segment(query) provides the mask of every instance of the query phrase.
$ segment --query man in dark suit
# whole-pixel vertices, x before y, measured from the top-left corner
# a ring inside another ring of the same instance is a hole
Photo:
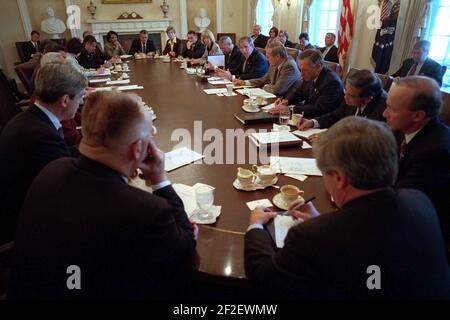
[[[288,38],[288,32],[285,30],[280,30],[278,36],[278,37],[280,41],[285,47],[290,48],[296,48],[296,46],[297,44],[291,42]]]
[[[106,55],[100,43],[97,42],[96,45],[94,53],[95,60],[104,63],[101,61],[105,61],[107,60],[112,58],[107,56],[109,55]],[[83,32],[83,41],[84,43],[84,39],[88,36],[91,36],[95,38],[94,33],[91,31],[87,30]]]
[[[261,26],[259,25],[255,25],[252,30],[253,35],[252,33],[251,39],[253,40],[254,46],[255,47],[261,48],[265,48],[267,44],[269,37],[262,34],[261,31]]]
[[[37,31],[33,30],[31,33],[31,41],[25,43],[23,47],[23,53],[25,57],[26,61],[28,61],[37,53],[39,53],[40,39],[40,33]]]
[[[346,80],[344,100],[339,108],[327,114],[311,119],[305,119],[298,124],[299,130],[306,130],[312,128],[329,128],[341,119],[351,116],[357,116],[380,121],[384,121],[383,113],[386,107],[387,94],[383,89],[380,79],[371,71],[363,69],[349,75]],[[317,134],[308,138],[313,141],[317,138]]]
[[[168,180],[164,168],[164,155],[153,142],[151,114],[146,111],[139,97],[121,93],[103,93],[89,94],[82,112],[83,136],[80,146],[81,156],[77,159],[60,159],[49,164],[33,183],[24,204],[18,229],[15,251],[16,261],[12,275],[8,297],[14,299],[21,298],[116,299],[148,298],[165,299],[183,296],[182,285],[192,267],[191,260],[196,246],[197,228],[190,223],[181,201]],[[153,193],[138,189],[128,184],[139,167],[146,186],[152,187]],[[70,290],[70,285],[76,285],[76,281],[67,279],[72,275],[67,271],[69,266],[75,266],[80,273],[80,290]]]
[[[247,80],[235,80],[234,83],[236,86],[249,85],[256,87],[262,87],[265,91],[270,92],[277,96],[284,95],[294,83],[300,79],[300,74],[296,62],[288,55],[285,47],[279,42],[272,42],[268,47],[266,51],[266,56],[269,62],[270,68],[268,72],[263,77]]]
[[[435,80],[421,76],[412,76],[398,80],[390,90],[384,115],[391,129],[401,134],[399,139],[400,153],[399,172],[395,186],[397,188],[414,188],[422,191],[430,198],[438,212],[444,237],[449,245],[450,243],[450,128],[439,119],[438,115],[442,107],[442,98],[439,86]]]
[[[40,68],[36,76],[35,85],[36,104],[11,120],[5,127],[0,137],[0,165],[4,170],[0,178],[0,200],[2,207],[0,214],[0,243],[13,240],[20,208],[30,185],[39,172],[51,161],[58,158],[78,155],[78,150],[69,148],[64,141],[60,121],[73,118],[82,100],[87,84],[85,77],[68,65],[50,63]]]
[[[301,72],[303,81],[298,82],[289,90],[284,99],[280,98],[275,103],[275,107],[270,110],[271,113],[279,113],[280,109],[288,105],[296,104],[294,111],[297,113],[303,113],[305,118],[312,118],[320,116],[333,111],[338,108],[341,104],[343,96],[343,88],[342,81],[336,73],[325,67],[322,55],[317,50],[305,50],[299,57],[299,65]]]
[[[252,282],[271,297],[297,299],[450,299],[450,272],[445,256],[443,239],[439,229],[439,221],[431,201],[421,191],[404,189],[394,192],[390,187],[394,181],[398,169],[396,143],[391,131],[380,122],[359,117],[349,117],[340,121],[320,136],[312,147],[327,190],[339,209],[339,211],[321,215],[310,202],[305,205],[303,199],[292,202],[288,212],[295,218],[305,221],[290,229],[284,241],[284,247],[276,251],[270,235],[264,228],[264,224],[278,214],[260,206],[252,211],[245,239],[245,262],[246,272]]]
[[[81,53],[77,58],[77,60],[81,66],[87,69],[97,69],[103,66],[110,66],[112,65],[111,61],[107,61],[100,57],[96,54],[97,42],[94,36],[89,35],[84,38],[83,45],[83,49]]]
[[[183,57],[193,59],[198,59],[202,57],[205,52],[206,48],[206,46],[198,39],[198,35],[195,31],[191,30],[188,33],[188,41],[187,41],[182,53]]]
[[[219,76],[224,76],[225,79],[228,74],[231,77],[232,74],[236,74],[239,70],[242,58],[242,54],[238,46],[234,45],[230,37],[226,36],[222,36],[219,40],[219,46],[222,52],[225,56],[225,65],[223,70],[215,68],[211,63],[207,63],[214,69],[215,69]]]
[[[441,87],[443,77],[441,65],[432,59],[428,58],[430,47],[430,42],[425,40],[421,40],[416,43],[413,48],[412,54],[412,58],[406,59],[403,63],[399,70],[392,74],[393,77],[404,77],[414,75],[420,75],[429,77],[435,79]]]
[[[145,30],[141,30],[139,35],[139,39],[134,39],[130,48],[129,53],[130,55],[134,55],[136,53],[142,53],[146,54],[150,52],[155,52],[156,50],[153,42],[150,38],[149,40],[148,32]]]
[[[174,28],[170,26],[166,28],[166,33],[169,39],[167,40],[166,45],[164,49],[162,54],[164,55],[168,55],[172,58],[175,58],[182,55],[182,51],[183,47],[181,39],[180,39],[176,36],[176,32]]]
[[[269,68],[267,60],[262,53],[255,49],[252,38],[243,36],[239,41],[240,50],[242,54],[242,57],[240,65],[236,72],[235,77],[242,80],[245,80],[257,78],[264,76],[267,72]],[[228,75],[230,80],[232,78],[231,74]]]
[[[327,33],[325,37],[325,44],[326,46],[320,49],[323,55],[325,61],[336,62],[334,63],[339,63],[338,53],[338,49],[337,48],[334,44],[335,44],[336,38],[335,34],[331,33]]]

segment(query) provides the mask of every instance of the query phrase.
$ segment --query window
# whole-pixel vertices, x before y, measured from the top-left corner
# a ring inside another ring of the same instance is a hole
[[[448,27],[448,23],[450,15],[450,0],[436,0],[432,3],[430,33],[427,38],[431,43],[431,45],[429,57],[444,66],[447,66],[447,70],[443,78],[442,88],[446,91],[450,91],[450,28]]]
[[[273,5],[271,0],[259,0],[257,5],[256,12],[256,23],[260,25],[261,25],[261,33],[265,35],[268,35],[273,23],[272,18],[274,11]]]
[[[310,11],[310,23],[309,30],[310,42],[314,45],[322,47],[326,46],[325,45],[324,38],[327,33],[334,33],[337,39],[338,23],[338,17],[340,6],[340,0],[315,0],[311,6]]]

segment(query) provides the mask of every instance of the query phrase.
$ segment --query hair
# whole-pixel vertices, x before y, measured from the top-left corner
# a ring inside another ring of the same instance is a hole
[[[245,41],[250,45],[253,47],[254,47],[254,43],[252,38],[248,36],[244,36],[239,39],[239,43],[243,42],[244,41]]]
[[[145,111],[142,105],[141,99],[135,94],[130,94],[111,92],[96,92],[87,96],[82,113],[82,132],[83,138],[82,142],[92,147],[105,147],[111,150],[117,150],[140,138],[143,139],[148,135],[148,126],[143,120]]]
[[[83,48],[83,46],[80,39],[78,38],[73,38],[69,40],[67,44],[67,52],[72,54],[76,55],[82,52]]]
[[[83,39],[88,35],[90,35],[91,31],[87,30],[83,32]]]
[[[35,92],[37,97],[42,101],[46,103],[54,103],[61,97],[67,94],[71,99],[74,97],[87,87],[88,82],[85,76],[72,67],[66,64],[54,63],[49,63],[42,66],[37,72],[35,80]]]
[[[61,63],[61,59],[63,59],[63,56],[58,52],[49,52],[41,56],[41,58],[39,62],[39,66],[43,66],[50,63]]]
[[[261,25],[257,24],[255,24],[254,27],[257,27],[261,32]]]
[[[415,43],[413,49],[423,49],[424,51],[429,52],[431,44],[429,41],[425,40],[420,40]]]
[[[287,41],[289,37],[289,36],[287,31],[285,30],[280,30],[278,35],[278,37],[280,33],[283,33],[285,36]]]
[[[117,32],[113,31],[109,31],[106,36],[107,43],[108,42],[110,42],[112,34],[113,35],[114,35],[118,38],[119,36]]]
[[[348,117],[341,120],[330,128],[327,132],[321,133],[313,146],[313,152],[319,168],[325,175],[337,170],[341,172],[349,179],[351,185],[357,189],[366,190],[389,187],[393,184],[397,176],[398,166],[397,144],[391,130],[383,123],[378,121],[357,117]]]
[[[272,57],[278,55],[282,58],[284,59],[287,58],[288,54],[286,49],[281,42],[277,41],[274,41],[268,45],[267,49],[271,48],[271,53]]]
[[[89,35],[85,37],[83,41],[83,45],[88,44],[89,42],[89,44],[93,43],[97,43],[97,42],[94,36],[90,35]]]
[[[360,97],[378,97],[382,94],[383,90],[382,86],[381,81],[378,76],[373,73],[373,72],[368,70],[362,69],[363,70],[358,70],[347,77],[346,82],[353,87],[361,90]]]
[[[189,30],[187,34],[189,35],[190,34],[197,36],[198,36],[198,33],[197,32],[193,30]]]
[[[278,28],[274,27],[272,27],[269,31],[269,35],[270,37],[270,33],[273,31],[275,33],[275,37],[277,37],[279,33],[279,32]]]
[[[232,39],[228,36],[222,36],[219,40],[219,42],[220,44],[231,45],[233,44]]]
[[[213,33],[208,29],[204,30],[201,34],[201,40],[202,40],[206,37],[208,37],[211,41],[212,42],[214,43],[215,42],[215,38]]]
[[[38,31],[34,30],[31,32],[31,35],[35,35],[34,34],[40,35],[40,33]]]
[[[173,31],[175,35],[176,33],[176,32],[173,26],[168,26],[166,29],[166,33],[170,32],[168,31]]]
[[[299,59],[300,60],[304,60],[306,59],[312,64],[310,65],[315,66],[319,64],[320,66],[324,66],[324,60],[322,55],[320,51],[312,49],[307,49],[300,54]]]
[[[303,38],[308,41],[309,41],[309,34],[306,32],[302,32],[304,33],[300,33],[299,38],[299,40]]]
[[[335,41],[336,39],[336,35],[334,33],[328,32],[330,33],[326,33],[326,35],[331,35],[334,39]]]
[[[47,39],[40,42],[39,51],[43,54],[45,54],[51,52],[56,52],[63,51],[67,52],[67,48],[65,46],[58,43],[57,42],[50,39]]]
[[[402,78],[395,82],[396,86],[406,87],[410,89],[415,93],[409,106],[409,110],[414,111],[423,110],[427,116],[427,117],[432,118],[436,117],[440,112],[443,104],[441,91],[439,85],[434,79],[422,76],[411,76]]]
[[[148,31],[144,29],[145,30],[141,30],[139,33],[141,36],[143,34],[148,35]]]

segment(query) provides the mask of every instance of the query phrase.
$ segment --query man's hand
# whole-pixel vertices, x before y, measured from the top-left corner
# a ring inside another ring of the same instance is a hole
[[[311,202],[301,205],[301,204],[305,200],[297,200],[293,202],[292,202],[288,210],[294,219],[302,219],[305,221],[319,216],[320,214]]]
[[[237,79],[233,81],[233,85],[236,86],[241,86],[245,85],[245,80],[244,80]]]
[[[187,41],[186,43],[186,47],[189,51],[191,49],[192,43],[193,42]]]
[[[310,135],[308,138],[308,142],[311,144],[315,142],[318,138],[320,134],[321,133],[317,133]]]
[[[299,130],[303,131],[314,127],[314,123],[313,121],[308,119],[304,119],[304,120],[297,123],[297,126]]]
[[[226,79],[231,81],[233,76],[232,76],[231,72],[218,68],[216,69],[215,70],[215,71],[221,78]]]
[[[152,139],[150,139],[148,145],[148,158],[144,160],[144,161],[140,163],[139,167],[143,173],[141,177],[145,180],[147,184],[151,185],[159,183],[167,179],[166,173],[164,169],[165,157],[164,153],[158,149],[156,145]]]
[[[198,240],[199,230],[198,225],[195,223],[191,221],[190,220],[193,230],[193,232],[194,240],[198,241],[196,240]]]
[[[273,210],[263,207],[258,207],[251,211],[249,222],[250,225],[255,224],[266,224],[270,219],[275,217],[278,213],[271,211]]]

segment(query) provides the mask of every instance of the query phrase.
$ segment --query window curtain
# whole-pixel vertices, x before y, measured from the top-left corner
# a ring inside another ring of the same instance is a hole
[[[417,0],[413,1],[401,1],[399,15],[397,23],[397,30],[394,42],[394,46],[396,54],[393,55],[390,67],[390,73],[395,72],[400,66],[404,60],[410,57],[414,45],[420,36],[421,30],[425,24],[427,11],[430,12],[428,4],[429,4],[429,0]]]
[[[272,5],[274,9],[273,15],[271,19],[272,21],[272,26],[276,26],[279,30],[280,29],[279,25],[280,21],[280,17],[281,18],[279,13],[277,13],[277,10],[279,2],[278,0],[271,0],[272,4]],[[278,16],[277,23],[275,23],[275,16]]]
[[[257,16],[257,10],[258,0],[250,0],[250,16],[251,28],[255,25],[257,24],[256,18]]]
[[[314,1],[315,0],[304,0],[303,2],[302,19],[301,32],[309,32],[310,14],[310,8]]]

